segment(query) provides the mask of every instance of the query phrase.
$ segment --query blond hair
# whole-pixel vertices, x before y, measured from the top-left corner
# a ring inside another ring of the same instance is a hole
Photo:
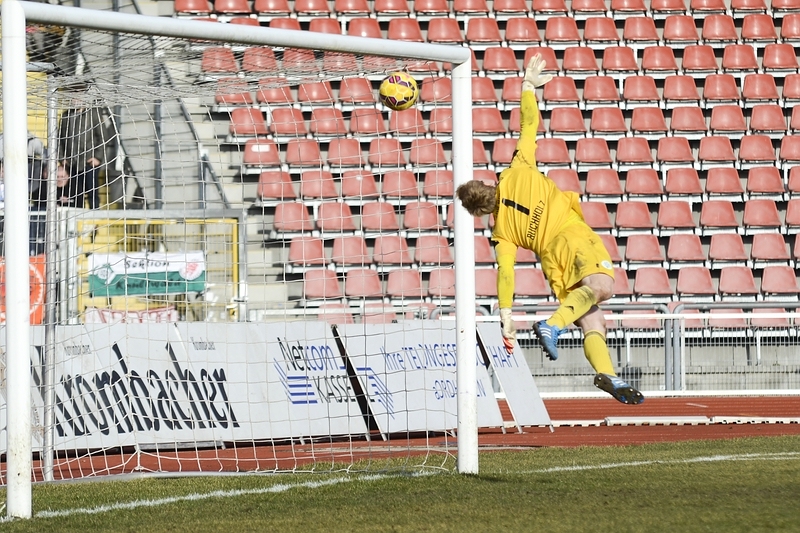
[[[472,180],[459,186],[456,191],[457,196],[463,205],[471,215],[478,217],[486,215],[494,212],[496,207],[496,187],[488,185],[479,180]]]

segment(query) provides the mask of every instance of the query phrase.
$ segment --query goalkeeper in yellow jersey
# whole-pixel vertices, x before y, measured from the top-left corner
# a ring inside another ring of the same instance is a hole
[[[616,376],[606,342],[605,318],[597,305],[613,296],[614,272],[609,254],[598,235],[585,223],[576,193],[562,191],[538,169],[535,157],[539,112],[534,89],[547,83],[553,77],[542,73],[545,61],[537,54],[529,61],[522,84],[521,105],[521,132],[510,167],[500,174],[497,186],[489,186],[478,180],[467,182],[457,188],[457,195],[463,206],[474,216],[494,215],[493,241],[495,245],[498,267],[497,285],[502,333],[507,349],[513,350],[516,333],[511,311],[514,294],[515,260],[518,246],[529,249],[540,257],[542,269],[561,305],[548,320],[535,323],[534,330],[545,353],[552,361],[558,358],[557,342],[559,336],[573,322],[584,331],[584,354],[597,373],[594,382],[596,386],[625,404],[639,404],[645,399],[640,392]]]

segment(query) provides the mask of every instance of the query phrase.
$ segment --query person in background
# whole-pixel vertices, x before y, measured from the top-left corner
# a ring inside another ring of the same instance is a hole
[[[29,192],[32,196],[42,183],[42,174],[46,157],[46,150],[44,144],[41,139],[28,130],[27,135],[28,178]],[[0,180],[2,180],[4,191],[4,174],[3,170],[4,154],[4,149],[3,142],[4,134],[0,132]]]
[[[90,209],[99,208],[99,193],[98,176],[104,157],[107,146],[104,123],[99,108],[86,106],[77,102],[74,106],[65,110],[62,114],[59,123],[59,140],[58,147],[59,163],[68,171],[71,182],[68,188],[69,206],[83,208],[87,202]]]
[[[503,338],[508,350],[513,351],[516,332],[511,310],[515,284],[514,268],[518,246],[528,249],[540,256],[542,269],[560,303],[559,307],[549,319],[534,324],[534,331],[544,352],[552,361],[558,358],[557,338],[571,324],[576,323],[584,331],[583,352],[596,373],[594,384],[622,403],[639,405],[645,399],[641,393],[616,375],[606,342],[605,318],[598,305],[613,295],[614,273],[610,257],[600,238],[584,221],[577,193],[563,192],[538,169],[535,157],[539,112],[534,90],[552,79],[551,75],[542,74],[545,64],[538,53],[529,61],[522,84],[521,103],[521,132],[510,167],[500,173],[497,186],[490,186],[477,179],[458,186],[457,196],[464,207],[474,216],[494,215],[492,238],[495,245],[498,267],[497,289]]]

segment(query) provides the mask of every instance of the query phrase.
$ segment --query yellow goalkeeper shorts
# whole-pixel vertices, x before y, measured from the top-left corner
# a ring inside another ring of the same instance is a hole
[[[599,236],[584,221],[575,221],[564,226],[546,248],[540,257],[542,269],[550,284],[552,290],[559,301],[563,301],[572,290],[577,287],[581,280],[592,274],[601,273],[614,277],[614,271],[610,256]]]

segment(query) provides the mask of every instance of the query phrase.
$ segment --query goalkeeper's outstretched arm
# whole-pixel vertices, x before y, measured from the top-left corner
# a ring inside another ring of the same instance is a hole
[[[510,166],[522,165],[536,167],[535,153],[536,149],[536,140],[539,124],[539,110],[534,90],[552,79],[552,75],[542,73],[545,63],[540,54],[536,54],[529,61],[522,84],[520,116],[521,129],[515,155]]]

